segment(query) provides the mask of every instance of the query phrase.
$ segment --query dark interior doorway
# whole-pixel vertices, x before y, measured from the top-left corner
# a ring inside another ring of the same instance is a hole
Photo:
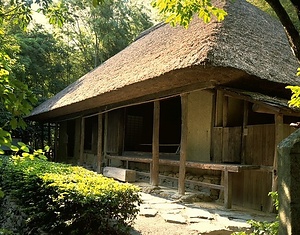
[[[124,146],[124,151],[148,152],[152,151],[153,118],[153,102],[129,107],[126,108],[125,135]],[[176,153],[179,147],[180,142],[181,130],[181,104],[180,97],[172,98],[160,101],[160,153]]]

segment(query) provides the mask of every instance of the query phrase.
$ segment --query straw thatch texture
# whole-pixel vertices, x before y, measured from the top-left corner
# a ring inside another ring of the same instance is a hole
[[[162,92],[187,86],[198,88],[204,88],[226,83],[250,76],[254,76],[267,81],[288,84],[295,84],[295,72],[298,65],[290,49],[284,32],[280,24],[263,12],[243,0],[221,2],[229,15],[223,22],[212,21],[208,25],[197,19],[192,22],[188,30],[181,27],[173,27],[163,24],[148,33],[137,40],[94,70],[90,72],[47,101],[42,104],[33,111],[30,116],[33,119],[47,119],[96,108],[105,109],[105,106],[155,94]]]

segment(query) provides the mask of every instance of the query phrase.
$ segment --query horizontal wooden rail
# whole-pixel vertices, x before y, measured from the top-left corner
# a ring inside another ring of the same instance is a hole
[[[192,183],[203,187],[214,189],[220,190],[224,190],[224,186],[222,185],[208,183],[192,180],[187,180],[186,178],[186,182]],[[176,177],[174,177],[162,175],[160,173],[159,178],[166,179],[174,180],[178,180],[178,178]],[[150,173],[146,172],[142,172],[136,171],[137,175],[141,175],[143,176],[150,177]]]
[[[245,170],[256,170],[260,169],[260,166],[250,165],[227,164],[211,163],[204,163],[187,161],[186,163],[186,167],[191,168],[196,168],[206,170],[228,171],[229,172],[241,172]],[[132,162],[151,163],[153,159],[146,157],[136,157],[122,156],[118,156],[108,155],[107,158],[110,159],[114,159],[124,161]],[[175,166],[179,166],[179,161],[175,160],[161,159],[159,159],[159,164],[164,165]]]

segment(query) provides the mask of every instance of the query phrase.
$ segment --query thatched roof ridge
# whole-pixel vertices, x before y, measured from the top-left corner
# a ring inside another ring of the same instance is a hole
[[[214,84],[221,84],[237,75],[241,76],[246,74],[253,75],[261,79],[279,83],[296,84],[295,72],[298,65],[289,47],[284,31],[279,23],[263,12],[243,0],[221,2],[229,15],[223,22],[212,21],[208,25],[197,19],[192,22],[188,30],[181,27],[172,27],[168,25],[161,25],[154,30],[151,30],[120,52],[92,71],[82,77],[59,93],[36,108],[30,115],[32,119],[46,119],[116,103],[126,99],[130,100],[145,95],[181,86],[185,84],[192,84],[196,82],[189,77],[189,73],[197,77],[197,82],[210,82]],[[242,71],[247,72],[242,75]],[[241,71],[239,75],[237,71]]]

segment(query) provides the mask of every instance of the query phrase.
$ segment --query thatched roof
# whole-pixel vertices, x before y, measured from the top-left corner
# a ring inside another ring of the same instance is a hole
[[[123,50],[92,71],[85,75],[56,95],[39,106],[30,114],[30,118],[38,120],[49,119],[78,112],[94,109],[102,110],[111,105],[132,101],[138,98],[149,99],[149,97],[160,96],[185,90],[190,90],[243,81],[245,82],[242,86],[251,86],[255,82],[265,81],[265,84],[284,84],[296,84],[296,78],[295,74],[298,64],[291,51],[283,29],[279,23],[265,13],[243,0],[229,1],[225,3],[219,3],[229,13],[224,21],[218,22],[214,20],[208,24],[204,24],[200,19],[195,19],[187,30],[181,27],[174,27],[164,24],[148,32]],[[260,88],[268,90],[270,85]]]

